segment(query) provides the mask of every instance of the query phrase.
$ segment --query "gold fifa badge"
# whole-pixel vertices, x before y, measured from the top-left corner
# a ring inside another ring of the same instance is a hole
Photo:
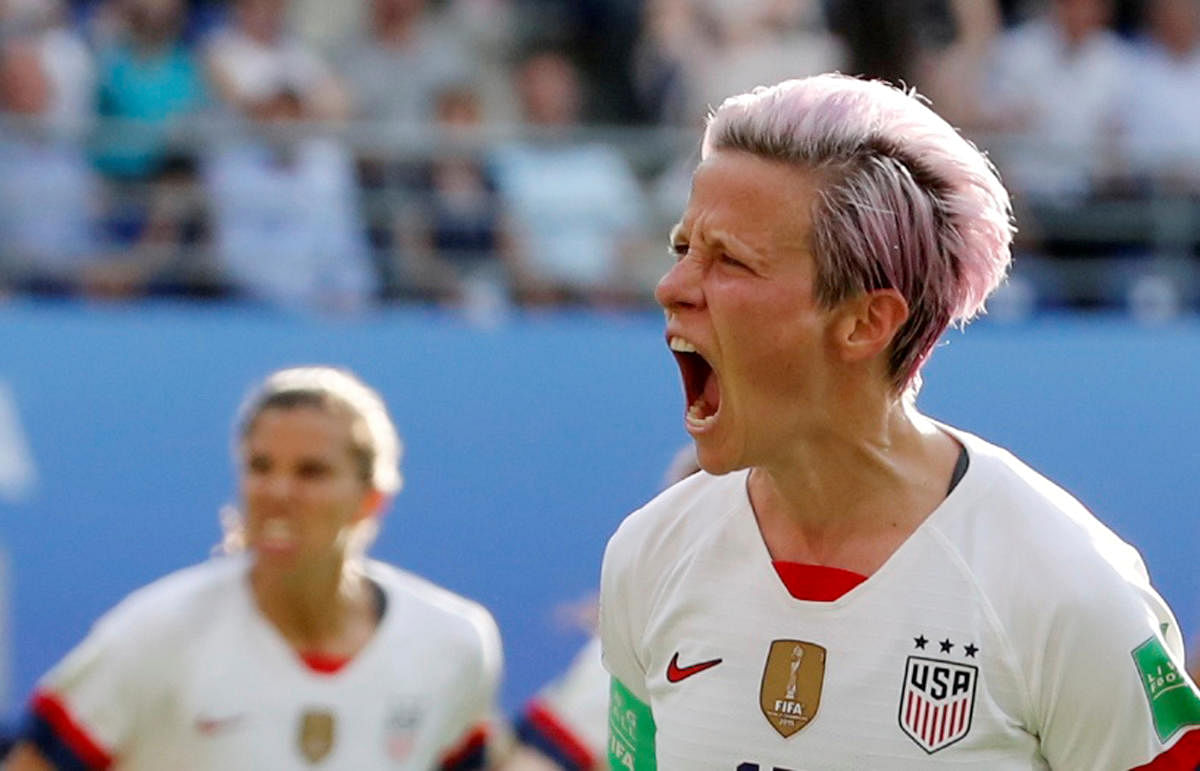
[[[794,640],[775,640],[771,644],[764,670],[760,692],[760,704],[763,714],[775,730],[786,739],[805,727],[816,715],[819,707],[825,670],[826,649],[816,644]]]
[[[335,720],[332,713],[326,710],[308,709],[301,715],[298,739],[300,753],[311,763],[317,763],[327,756],[332,750],[335,739]]]

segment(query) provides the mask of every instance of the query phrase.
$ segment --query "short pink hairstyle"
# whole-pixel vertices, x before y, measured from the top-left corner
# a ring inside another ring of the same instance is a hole
[[[1012,212],[1009,197],[989,159],[915,95],[881,82],[830,74],[779,83],[726,99],[709,117],[703,141],[702,158],[723,149],[742,151],[816,173],[821,191],[814,206],[811,247],[818,263],[818,300],[828,307],[849,296],[881,288],[896,288],[909,304],[909,316],[890,345],[889,372],[898,391],[919,384],[919,371],[939,338],[952,323],[964,324],[983,311],[986,298],[1003,281],[1011,260]]]

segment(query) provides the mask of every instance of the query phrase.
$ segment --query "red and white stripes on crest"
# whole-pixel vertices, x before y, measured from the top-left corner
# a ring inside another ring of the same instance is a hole
[[[905,710],[904,722],[927,749],[933,749],[964,734],[969,726],[971,699],[969,695],[939,704],[910,689]]]

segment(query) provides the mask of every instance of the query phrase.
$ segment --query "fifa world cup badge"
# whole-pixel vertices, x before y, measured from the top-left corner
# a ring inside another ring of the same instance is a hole
[[[335,736],[335,720],[333,714],[327,710],[313,709],[308,709],[301,716],[299,725],[298,742],[299,749],[303,757],[311,763],[315,763],[321,760],[329,754],[334,746]]]
[[[813,643],[794,640],[776,640],[771,643],[760,688],[760,705],[765,718],[782,737],[788,738],[802,729],[816,716],[820,703],[825,670],[826,649]]]

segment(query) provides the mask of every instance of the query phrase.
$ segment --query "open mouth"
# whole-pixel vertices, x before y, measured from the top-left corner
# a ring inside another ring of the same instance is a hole
[[[293,546],[296,539],[296,535],[293,527],[290,522],[278,517],[269,517],[262,522],[259,531],[256,545],[260,550],[275,551],[286,550]]]
[[[702,430],[713,424],[719,411],[721,394],[719,380],[713,368],[688,340],[673,335],[668,342],[680,369],[687,402],[686,422],[689,429]]]

